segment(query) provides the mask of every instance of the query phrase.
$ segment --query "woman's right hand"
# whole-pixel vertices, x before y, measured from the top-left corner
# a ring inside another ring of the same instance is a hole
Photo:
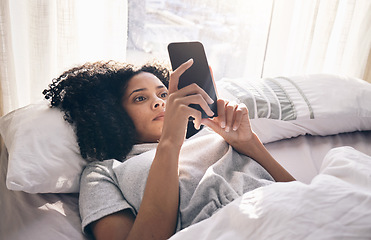
[[[198,130],[200,128],[202,117],[201,112],[189,106],[191,104],[198,104],[209,116],[213,116],[213,113],[208,104],[212,104],[213,100],[208,95],[205,91],[196,84],[192,84],[181,89],[178,89],[179,78],[186,70],[192,66],[193,60],[191,59],[181,65],[170,75],[169,89],[169,96],[166,103],[165,112],[165,116],[162,134],[160,142],[167,140],[174,144],[180,148],[185,138],[187,127],[189,117],[193,117],[195,126]]]

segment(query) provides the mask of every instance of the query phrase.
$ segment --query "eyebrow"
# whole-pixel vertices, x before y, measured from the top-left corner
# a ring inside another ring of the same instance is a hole
[[[137,92],[139,92],[147,90],[147,88],[138,88],[140,89],[133,90],[129,95],[129,97],[133,94]],[[166,87],[162,85],[161,85],[160,85],[155,88],[157,89],[161,89]]]

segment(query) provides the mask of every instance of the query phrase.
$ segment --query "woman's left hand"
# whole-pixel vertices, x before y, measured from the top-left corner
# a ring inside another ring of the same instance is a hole
[[[202,124],[203,124],[209,127],[224,138],[228,143],[239,151],[242,145],[246,147],[248,143],[252,140],[255,135],[251,128],[248,111],[246,105],[242,103],[238,104],[221,99],[218,99],[217,103],[218,113],[218,117],[212,118],[202,119]]]

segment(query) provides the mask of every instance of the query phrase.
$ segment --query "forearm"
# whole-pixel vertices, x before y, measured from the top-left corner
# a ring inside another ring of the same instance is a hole
[[[180,149],[173,148],[172,144],[165,141],[159,143],[154,160],[150,169],[141,206],[133,226],[129,235],[129,238],[138,239],[163,239],[168,238],[175,232],[178,214],[179,194],[178,160]]]
[[[278,182],[284,182],[293,181],[296,179],[292,175],[283,168],[272,156],[261,142],[258,137],[254,134],[251,140],[247,143],[240,143],[235,145],[236,150],[241,153],[252,158],[268,171],[271,176]]]

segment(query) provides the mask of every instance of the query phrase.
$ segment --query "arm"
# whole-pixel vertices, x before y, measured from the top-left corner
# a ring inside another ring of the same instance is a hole
[[[282,182],[295,180],[291,174],[286,171],[270,154],[254,132],[252,131],[248,114],[248,108],[243,104],[234,104],[224,100],[220,99],[218,101],[218,117],[213,119],[203,119],[203,123],[211,128],[220,135],[238,152],[252,158],[267,170],[276,181],[282,181]]]
[[[239,147],[236,143],[234,148],[239,152],[254,159],[263,167],[264,167],[277,182],[284,182],[293,181],[296,179],[292,175],[283,168],[272,156],[261,142],[259,138],[254,134],[250,142],[241,143]]]
[[[175,232],[177,220],[179,197],[178,164],[179,153],[180,149],[174,148],[172,144],[166,141],[163,141],[159,143],[154,160],[150,169],[145,190],[139,212],[130,231],[127,239],[167,239]]]
[[[111,214],[96,221],[90,224],[90,228],[96,240],[109,239],[167,239],[175,232],[177,220],[179,193],[178,168],[178,160],[179,152],[165,141],[159,143],[156,154],[150,169],[141,205],[136,218],[131,211],[127,209],[116,213]]]

